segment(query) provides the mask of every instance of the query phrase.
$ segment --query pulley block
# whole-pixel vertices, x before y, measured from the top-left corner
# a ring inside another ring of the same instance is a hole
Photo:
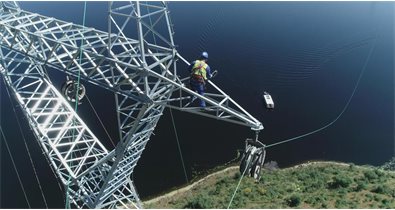
[[[265,145],[258,141],[257,140],[247,139],[246,142],[246,147],[241,159],[240,168],[240,173],[244,174],[248,176],[252,177],[258,181],[259,181],[260,177],[261,177],[260,173],[263,166],[266,154]]]
[[[61,91],[67,100],[73,103],[75,103],[77,98],[78,98],[78,104],[79,104],[83,103],[81,101],[84,97],[86,93],[86,90],[83,84],[79,83],[75,80],[67,79],[65,83],[62,86]]]

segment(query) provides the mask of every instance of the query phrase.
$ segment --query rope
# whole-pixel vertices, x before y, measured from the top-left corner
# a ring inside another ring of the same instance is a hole
[[[13,157],[9,147],[5,136],[3,130],[1,126],[0,125],[0,130],[3,138],[2,139],[4,140],[7,150],[9,154],[15,171],[20,185],[23,192],[24,196],[29,208],[31,208],[30,203],[28,199],[26,194],[25,189],[22,182],[18,171]]]
[[[81,68],[79,68],[77,82],[77,86],[75,100],[75,112],[77,112],[78,106],[78,99],[79,99],[78,95],[80,84]],[[70,176],[67,183],[66,196],[66,203],[65,207],[66,209],[70,209],[71,208],[70,205],[69,194],[70,188],[69,184],[71,180],[71,176]],[[81,43],[79,48],[80,52],[79,59],[79,65],[81,65],[82,61],[82,56],[83,52],[82,48],[84,39],[82,37],[81,39]],[[86,14],[87,3],[85,0],[84,4],[83,21],[82,25],[84,29],[85,26]],[[74,140],[75,130],[73,130],[73,134],[72,135]],[[75,123],[74,119],[73,121],[73,125]]]
[[[29,149],[24,136],[20,122],[17,116],[14,104],[12,100],[11,100],[10,100],[12,105],[14,114],[19,128],[19,130],[23,140],[26,151],[27,149],[28,156],[34,172],[35,177],[37,182],[45,205],[48,210],[48,208],[47,201],[42,188],[41,183],[38,177],[36,169]],[[9,97],[11,99],[11,96],[7,86],[6,85],[6,90]]]
[[[115,147],[115,144],[113,140],[109,134],[103,123],[101,119],[97,113],[87,94],[85,94],[86,98],[87,98],[88,102],[92,108],[96,116],[104,129],[104,131],[105,131],[113,146]]]
[[[241,176],[234,192],[229,203],[227,207],[227,209],[229,209],[237,192],[243,178],[245,174],[245,173],[249,167],[248,167],[250,163],[251,159],[249,159],[248,163],[245,168]]]
[[[342,110],[337,116],[336,118],[326,125],[320,128],[315,130],[295,137],[265,146],[268,148],[278,145],[293,141],[313,134],[323,130],[327,128],[336,122],[344,113],[347,109],[351,101],[354,96],[356,91],[363,76],[370,59],[374,49],[376,45],[377,38],[376,38],[370,49],[370,50],[360,73],[351,95],[348,100],[346,104]],[[239,187],[241,182],[248,167],[246,167],[240,179],[236,188],[228,205],[227,209],[229,209],[231,205]]]
[[[2,151],[3,145],[2,147],[2,142],[0,139],[0,170],[1,172],[2,160],[3,160],[2,157]],[[0,171],[0,192],[2,188],[2,174]],[[2,206],[2,202],[1,193],[0,196],[0,207]],[[2,124],[2,120],[0,117],[0,125]]]
[[[179,142],[178,135],[174,119],[172,112],[172,110],[173,109],[169,108],[171,117],[174,130],[176,138],[178,149],[181,159],[182,164],[185,177],[187,183],[189,182],[186,171],[184,162],[182,153],[181,148]]]
[[[171,108],[169,108],[172,121],[173,127],[175,133],[177,144],[177,145],[181,160],[183,169],[186,182],[189,183],[188,177],[187,174],[183,157],[182,152],[179,141],[178,134],[175,123]],[[152,31],[151,33],[152,33],[153,40],[155,44],[156,46],[157,44],[157,43],[155,35]],[[151,15],[149,15],[149,20],[151,27],[153,27],[153,25]],[[150,14],[149,6],[146,6],[147,12],[149,14]],[[148,5],[148,2],[145,3]],[[155,50],[158,52],[158,49]]]
[[[80,77],[81,73],[81,69],[80,67],[78,73],[77,86],[76,97],[75,108],[75,112],[77,111],[78,105],[78,92],[80,84]],[[83,52],[82,47],[84,43],[83,44],[84,39],[82,37],[81,41],[80,50],[79,63],[81,66],[82,60],[82,56]],[[86,12],[87,3],[85,0],[84,5],[83,21],[82,25],[84,29],[85,26]]]
[[[152,35],[155,45],[157,45],[157,43],[155,35],[151,30]],[[147,16],[149,17],[150,25],[153,29],[153,25],[151,15]],[[150,14],[149,6],[147,6],[146,5],[147,13]],[[146,4],[148,5],[148,3],[146,0]],[[156,52],[158,52],[158,49],[156,49]]]
[[[362,69],[360,73],[357,81],[355,85],[351,95],[348,100],[346,104],[340,113],[340,114],[337,115],[337,117],[326,125],[320,128],[304,134],[288,139],[275,143],[265,146],[268,148],[282,144],[300,139],[304,137],[308,136],[323,130],[327,128],[336,122],[343,114],[347,109],[351,101],[354,96],[357,89],[359,85],[360,81],[363,76],[369,61],[371,57],[373,51],[376,45],[377,37],[376,37],[367,57],[365,61]]]

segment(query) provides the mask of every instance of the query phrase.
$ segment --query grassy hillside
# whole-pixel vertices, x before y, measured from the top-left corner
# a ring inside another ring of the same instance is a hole
[[[391,208],[395,208],[395,173],[392,171],[387,171],[368,166],[359,166],[330,162],[313,162],[315,163],[304,164],[290,168],[270,171],[266,170],[262,171],[262,179],[257,183],[251,178],[247,177],[243,178],[238,191],[230,208]],[[154,201],[145,202],[145,208],[227,208],[229,202],[239,180],[240,174],[237,167],[234,167],[206,178],[188,189],[175,192],[171,195]]]

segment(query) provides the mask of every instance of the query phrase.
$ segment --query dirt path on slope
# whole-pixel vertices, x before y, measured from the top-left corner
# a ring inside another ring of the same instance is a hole
[[[219,174],[224,173],[231,170],[237,169],[240,167],[238,166],[234,166],[218,171],[207,176],[189,185],[171,192],[165,194],[156,198],[146,201],[143,202],[143,205],[145,205],[153,203],[163,199],[171,197],[179,193],[182,193],[187,191],[191,189],[200,183],[211,177],[215,176]]]

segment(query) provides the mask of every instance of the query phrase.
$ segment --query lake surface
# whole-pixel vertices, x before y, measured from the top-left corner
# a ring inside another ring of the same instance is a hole
[[[209,64],[212,69],[218,69],[219,75],[212,80],[266,126],[259,138],[267,145],[321,128],[336,119],[350,98],[363,68],[364,73],[348,107],[335,123],[322,131],[304,138],[267,149],[267,160],[277,161],[280,167],[285,167],[309,160],[332,160],[362,164],[381,165],[395,154],[394,131],[394,13],[395,6],[393,2],[171,2],[169,6],[175,32],[174,38],[180,53],[191,62],[203,51],[209,52]],[[238,150],[243,149],[245,138],[255,135],[249,128],[190,114],[173,111],[188,178],[194,174],[223,164],[234,158]],[[163,115],[134,172],[134,178],[140,197],[145,198],[186,182],[168,109]],[[32,208],[45,208],[12,108],[3,83],[1,83],[1,123]],[[27,143],[50,208],[64,208],[63,195],[21,112],[17,109],[18,118],[22,125]],[[6,148],[2,141],[1,145],[1,208],[28,208]],[[21,2],[21,7],[26,10],[82,24],[83,2]],[[107,2],[88,2],[86,25],[107,31]],[[92,97],[103,93],[88,92],[97,109],[102,113],[102,118],[112,137],[117,136],[115,115],[106,109],[101,97]],[[275,102],[275,111],[264,110],[261,98],[264,90],[270,92]],[[94,114],[81,113],[87,124],[99,129]],[[99,130],[96,136],[106,138],[104,130]],[[80,110],[88,110],[86,102]]]

